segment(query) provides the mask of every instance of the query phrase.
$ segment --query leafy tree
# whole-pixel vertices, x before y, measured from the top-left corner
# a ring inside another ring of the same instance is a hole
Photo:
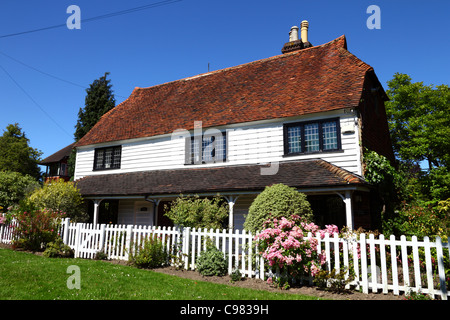
[[[394,151],[399,159],[406,161],[417,163],[424,160],[427,161],[430,169],[443,166],[449,167],[450,161],[450,90],[448,85],[439,85],[435,87],[431,85],[427,86],[420,82],[413,83],[408,75],[404,74],[396,73],[393,78],[388,83],[389,89],[387,93],[390,99],[386,104],[390,133],[393,145]]]
[[[106,77],[110,74],[107,71],[103,76],[93,82],[88,89],[86,89],[87,94],[85,98],[85,107],[79,110],[77,123],[76,123],[74,136],[77,143],[100,119],[103,115],[115,107],[115,99],[110,81],[112,81]],[[75,165],[75,157],[76,151],[73,149],[68,161],[69,175],[73,177]]]
[[[42,152],[29,146],[29,140],[17,123],[7,126],[2,136],[0,136],[0,171],[10,171],[17,172],[23,175],[28,175],[33,177],[34,179],[39,180],[42,174],[38,165]]]
[[[298,192],[296,189],[283,184],[276,184],[271,186],[266,187],[265,190],[258,195],[250,206],[248,214],[244,223],[244,229],[254,233],[257,231],[261,231],[266,220],[271,219],[284,217],[289,220],[294,214],[304,218],[308,221],[312,221],[313,219],[312,210],[305,194]]]
[[[78,189],[74,186],[73,182],[66,182],[61,179],[60,180],[47,183],[41,188],[37,189],[29,196],[28,201],[34,206],[39,209],[44,210],[44,209],[59,212],[64,212],[68,218],[75,222],[85,222],[88,218],[84,205],[83,199]]]
[[[388,219],[392,217],[394,213],[394,210],[400,202],[405,192],[405,187],[402,183],[405,176],[404,171],[398,171],[394,168],[389,160],[384,156],[379,154],[374,151],[364,150],[364,159],[365,169],[364,176],[367,181],[375,187],[383,202],[384,207],[383,214],[383,219]]]
[[[16,172],[6,171],[8,172],[0,172],[0,206],[6,209],[11,206],[16,205],[30,193],[35,189],[39,187],[39,184],[33,177]]]
[[[436,206],[438,201],[450,198],[450,90],[448,85],[427,86],[420,82],[413,83],[408,75],[396,73],[388,83],[389,89],[387,93],[391,99],[386,104],[390,132],[394,150],[403,170],[407,175],[408,179],[404,181],[405,188],[409,190],[413,200],[420,200]],[[422,161],[426,161],[429,167],[428,172],[423,172],[413,169]]]
[[[176,224],[185,227],[205,228],[210,229],[222,228],[223,222],[228,215],[228,211],[226,206],[218,196],[211,199],[196,196],[192,197],[179,197],[171,203],[170,207],[165,206],[165,215],[171,219]]]

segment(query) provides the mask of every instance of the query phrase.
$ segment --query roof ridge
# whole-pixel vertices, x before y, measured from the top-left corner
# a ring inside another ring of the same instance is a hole
[[[262,63],[273,60],[282,58],[286,58],[293,55],[299,55],[312,50],[316,50],[324,47],[333,45],[337,43],[337,47],[342,46],[343,49],[346,49],[346,39],[345,35],[343,35],[326,43],[320,45],[307,48],[273,56],[257,60],[244,63],[238,65],[203,73],[188,77],[166,82],[152,86],[146,87],[135,87],[130,97],[135,91],[140,90],[144,90],[158,87],[166,85],[177,82],[188,81],[198,78],[215,74],[245,67],[249,65],[257,64]]]

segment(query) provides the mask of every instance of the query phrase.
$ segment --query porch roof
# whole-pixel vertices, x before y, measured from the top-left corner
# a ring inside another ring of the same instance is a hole
[[[89,197],[134,196],[145,196],[213,193],[259,191],[272,184],[282,183],[297,189],[351,186],[368,186],[367,182],[362,177],[320,159],[311,160],[285,161],[271,164],[273,169],[278,164],[277,174],[267,175],[261,174],[261,170],[269,170],[269,165],[244,165],[209,167],[193,167],[180,169],[125,173],[117,174],[107,174],[88,176],[76,181],[76,186],[80,189],[82,196]]]

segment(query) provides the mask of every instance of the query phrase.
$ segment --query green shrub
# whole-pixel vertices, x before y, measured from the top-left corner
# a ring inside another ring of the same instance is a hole
[[[74,256],[74,252],[68,245],[64,244],[64,243],[62,239],[58,237],[55,241],[48,243],[44,252],[43,251],[43,256],[50,258],[70,258]]]
[[[97,260],[106,260],[108,259],[108,255],[103,251],[100,251],[96,252],[94,259]]]
[[[227,262],[222,252],[218,250],[215,246],[211,245],[205,250],[201,253],[197,260],[196,265],[197,270],[201,275],[206,276],[222,276],[226,275],[227,271]]]
[[[225,218],[228,217],[228,211],[227,207],[218,196],[211,199],[196,196],[192,197],[180,197],[173,201],[169,207],[165,206],[165,215],[171,219],[175,224],[183,227],[215,229],[218,228],[222,228]]]
[[[347,276],[347,270],[349,269],[343,268],[345,269],[338,272],[334,269],[331,271],[324,270],[320,270],[314,278],[314,282],[317,286],[323,290],[325,290],[337,293],[342,293],[347,291],[345,287],[355,279],[354,273],[350,271]]]
[[[240,269],[237,269],[233,271],[230,275],[231,280],[229,281],[234,282],[241,281],[243,277],[240,271],[238,270]]]
[[[396,212],[396,217],[383,221],[383,229],[385,234],[394,234],[398,236],[403,235],[410,237],[416,235],[419,239],[423,239],[426,236],[433,238],[437,236],[446,237],[448,231],[447,227],[448,223],[448,218],[445,217],[445,212],[429,205],[423,202],[418,201],[410,204],[403,202],[400,208]]]
[[[83,222],[87,221],[88,217],[83,204],[84,204],[82,196],[79,190],[75,187],[73,182],[66,182],[60,178],[60,180],[47,183],[41,188],[35,190],[27,200],[40,209],[47,209],[57,211],[65,212],[67,217],[71,219],[74,222]]]
[[[312,210],[305,194],[299,192],[294,188],[281,184],[276,184],[265,188],[265,190],[258,195],[250,206],[248,214],[244,223],[244,228],[253,233],[262,230],[264,222],[271,219],[284,217],[288,219],[293,215],[297,215],[304,218],[310,222],[313,220]]]
[[[139,268],[146,268],[150,269],[164,266],[168,263],[169,255],[165,246],[161,239],[156,236],[151,236],[142,240],[141,245],[135,245],[132,251],[129,256],[129,263]]]

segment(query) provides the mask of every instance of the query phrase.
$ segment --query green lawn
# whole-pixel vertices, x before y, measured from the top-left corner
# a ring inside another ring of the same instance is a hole
[[[293,294],[267,292],[191,280],[127,266],[113,264],[103,261],[80,259],[53,259],[22,252],[0,248],[0,300],[129,300],[256,300],[317,300],[317,297],[312,297]],[[74,276],[73,272],[68,273],[68,266],[78,266],[80,273],[80,289],[69,289],[67,285],[68,279]]]

